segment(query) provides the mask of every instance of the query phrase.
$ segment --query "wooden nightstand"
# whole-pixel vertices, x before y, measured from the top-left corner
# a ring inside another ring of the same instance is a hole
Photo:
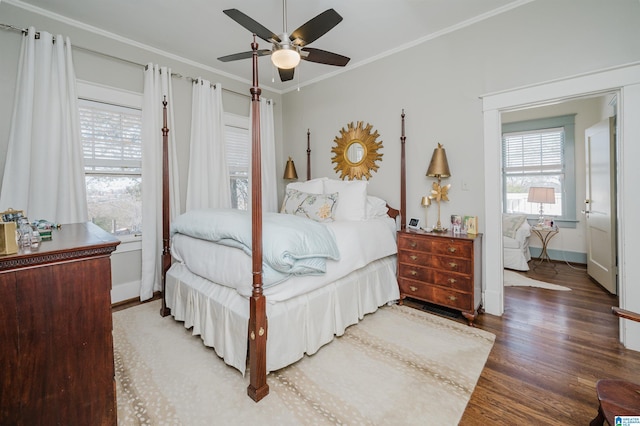
[[[432,233],[416,230],[404,230],[398,232],[398,279],[400,290],[400,303],[407,297],[416,299],[461,311],[462,315],[472,324],[481,309],[481,249],[482,234],[473,235],[445,233]]]

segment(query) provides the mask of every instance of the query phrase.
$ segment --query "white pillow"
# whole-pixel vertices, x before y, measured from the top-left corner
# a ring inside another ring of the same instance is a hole
[[[388,209],[386,201],[377,197],[373,196],[367,196],[366,209],[366,218],[368,219],[380,217],[388,217]]]
[[[347,220],[360,221],[366,219],[366,210],[367,186],[368,182],[359,180],[351,181],[347,181],[328,179],[323,182],[325,195],[338,192],[339,198],[335,214],[335,220]]]
[[[502,224],[503,236],[505,236],[514,239],[518,230],[526,220],[526,215],[503,214],[502,220]]]
[[[293,189],[289,189],[286,194],[281,211],[282,213],[305,217],[318,222],[332,222],[334,219],[334,214],[338,199],[338,193],[328,194],[312,194],[299,191]]]
[[[292,182],[286,185],[286,190],[293,189],[311,194],[324,194],[323,182],[328,178],[324,177],[322,178],[318,178],[307,181],[299,182]]]

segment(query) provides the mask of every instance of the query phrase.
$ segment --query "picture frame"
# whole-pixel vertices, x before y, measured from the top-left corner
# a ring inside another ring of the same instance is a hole
[[[416,230],[419,229],[419,219],[415,218],[411,218],[409,221],[409,223],[407,225],[408,228]]]
[[[451,215],[450,219],[451,221],[451,229],[454,234],[459,234],[461,233],[463,228],[462,225],[462,217],[459,215]]]
[[[478,234],[478,217],[476,216],[465,216],[463,222],[465,231],[467,234],[471,234],[473,235]]]

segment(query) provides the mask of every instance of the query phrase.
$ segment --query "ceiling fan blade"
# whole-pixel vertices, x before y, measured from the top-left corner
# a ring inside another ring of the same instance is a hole
[[[299,46],[304,46],[311,43],[319,38],[341,22],[343,18],[333,9],[328,9],[310,20],[291,33],[290,38],[291,41],[298,39],[299,41],[295,43]]]
[[[301,55],[301,59],[312,62],[320,63],[329,65],[340,66],[345,66],[350,60],[350,58],[345,56],[323,50],[319,49],[311,48],[303,48],[302,51],[308,53]]]
[[[293,79],[294,75],[294,72],[295,68],[287,69],[282,69],[278,68],[279,75],[282,82],[288,81]]]
[[[248,59],[252,57],[253,51],[246,51],[248,52],[243,52],[224,56],[217,59],[223,62],[228,62],[243,59]],[[263,49],[257,51],[258,56],[265,56],[271,54],[271,50],[267,49]]]
[[[277,35],[262,25],[245,14],[236,9],[228,9],[223,11],[225,14],[242,26],[265,41],[271,42],[271,38],[277,42],[281,42],[281,40],[278,35]]]

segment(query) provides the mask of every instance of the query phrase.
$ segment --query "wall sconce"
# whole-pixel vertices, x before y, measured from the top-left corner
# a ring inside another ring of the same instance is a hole
[[[448,196],[448,191],[451,185],[449,184],[442,187],[441,184],[441,178],[446,178],[451,176],[445,150],[439,142],[438,147],[434,149],[430,163],[427,171],[426,176],[431,177],[435,177],[438,181],[433,183],[431,193],[428,198],[437,201],[438,207],[438,218],[436,227],[432,229],[435,232],[446,232],[447,228],[442,228],[440,217],[440,205],[441,201],[449,201]]]
[[[283,179],[292,180],[298,179],[298,176],[295,167],[294,163],[291,157],[288,157],[288,159],[285,168]]]
[[[555,193],[554,188],[550,187],[530,187],[529,189],[527,201],[531,203],[540,203],[539,210],[539,216],[538,225],[542,226],[544,225],[543,204],[555,204]]]
[[[425,221],[424,226],[423,228],[427,229],[428,227],[428,208],[431,204],[431,199],[427,196],[423,196],[421,201],[421,205],[424,207],[425,213]]]

